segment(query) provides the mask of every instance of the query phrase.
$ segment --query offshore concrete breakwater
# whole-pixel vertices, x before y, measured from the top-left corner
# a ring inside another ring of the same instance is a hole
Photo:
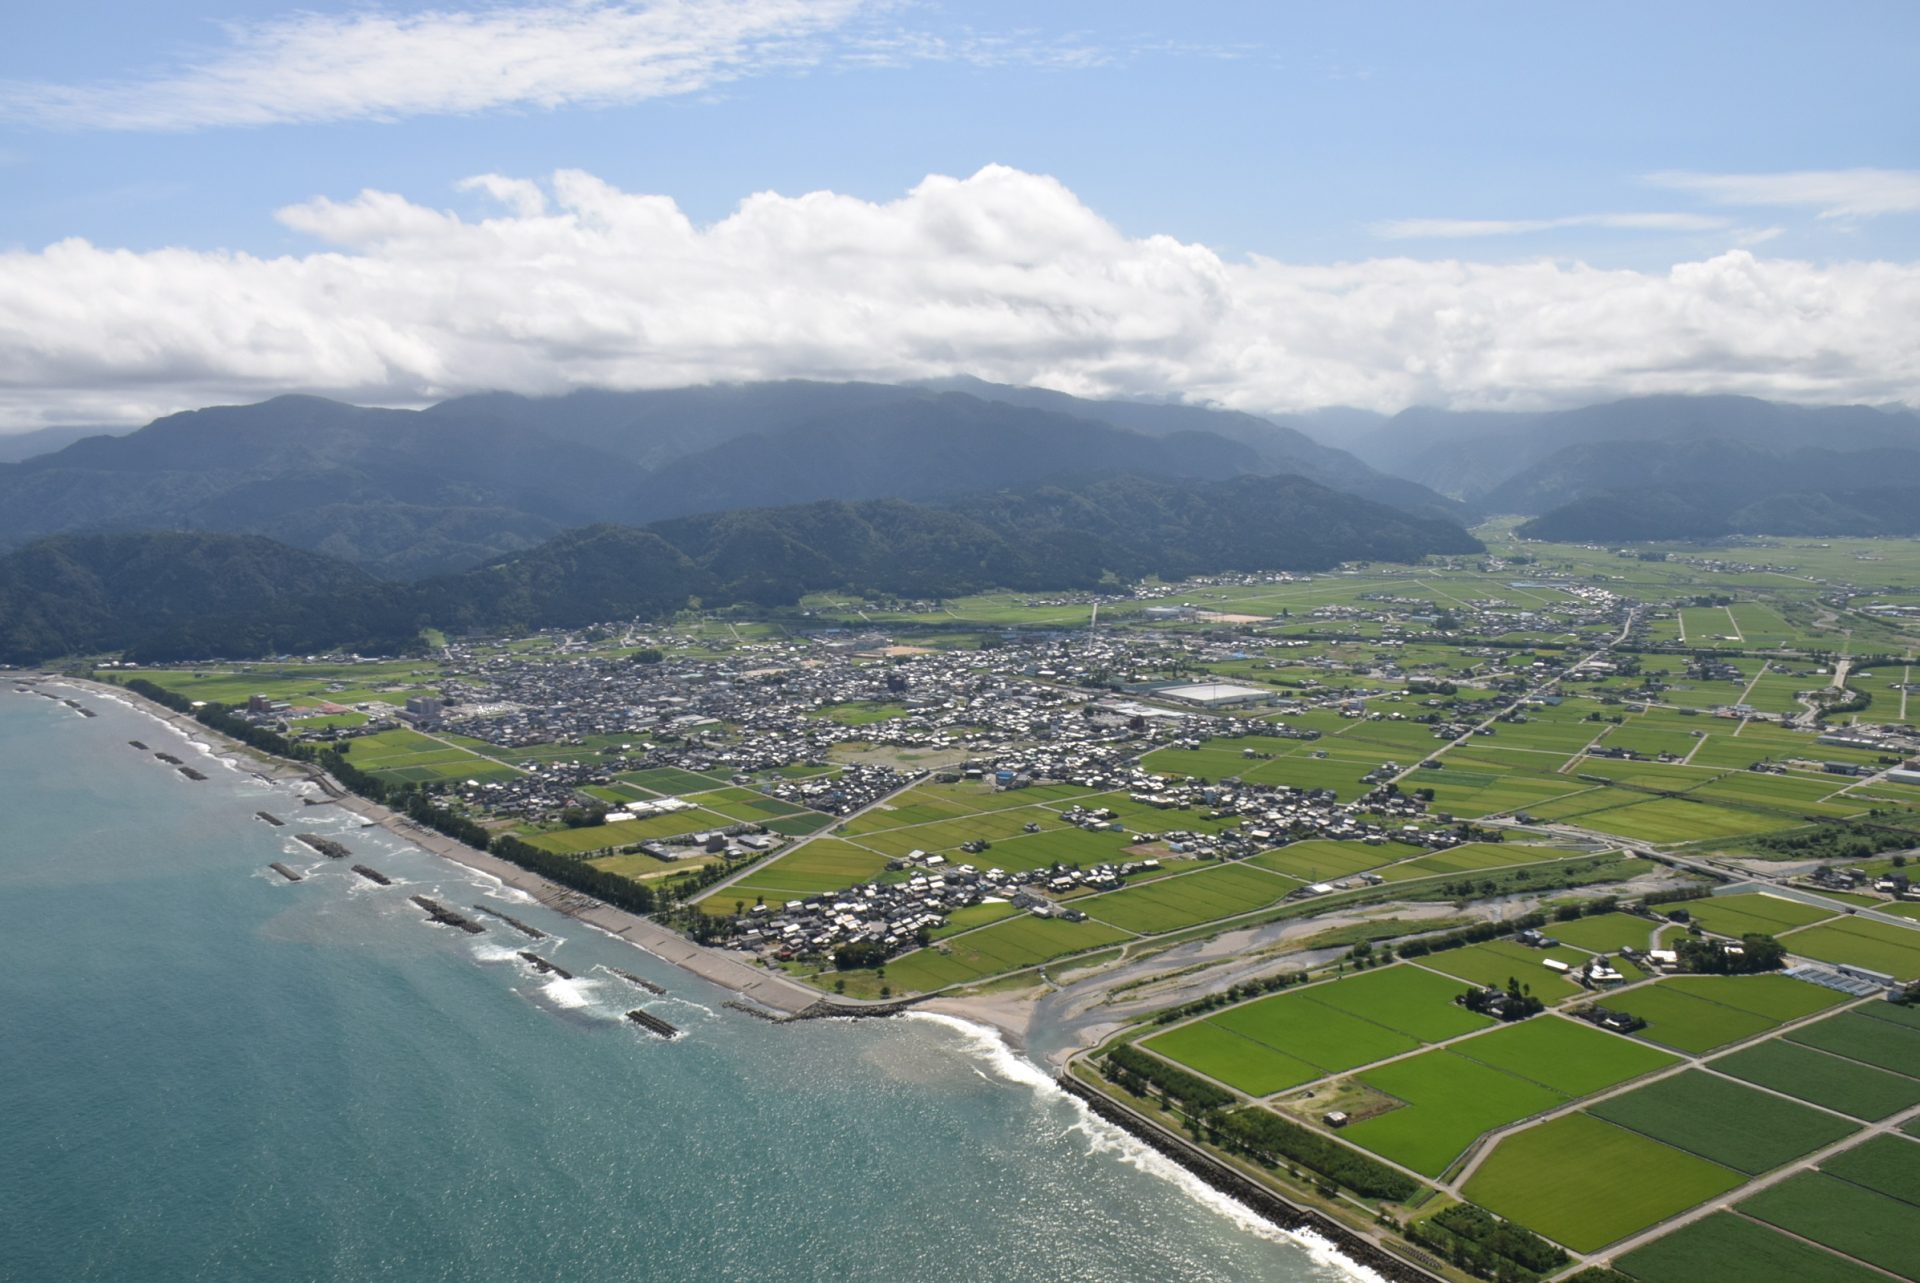
[[[1446,1283],[1443,1278],[1386,1249],[1379,1242],[1361,1234],[1321,1212],[1295,1204],[1226,1163],[1131,1110],[1066,1072],[1054,1079],[1060,1090],[1082,1102],[1093,1114],[1123,1130],[1219,1192],[1229,1196],[1284,1231],[1308,1233],[1326,1241],[1345,1259],[1369,1270],[1392,1283]]]
[[[267,782],[311,786],[325,796],[302,798],[306,805],[336,805],[392,832],[419,847],[524,892],[544,906],[600,930],[733,993],[746,1003],[776,1013],[778,1018],[804,1016],[808,1019],[893,1015],[909,1005],[897,1002],[867,1003],[834,999],[773,969],[755,965],[734,954],[695,943],[663,924],[605,903],[421,825],[401,813],[353,793],[313,764],[280,758],[234,740],[188,716],[124,688],[81,678],[61,677],[60,681],[92,691],[138,709],[189,739],[259,769],[254,772]],[[328,858],[343,859],[352,853],[342,843],[310,833],[297,833],[295,838]],[[442,905],[433,904],[434,921],[478,934],[484,927]],[[501,912],[486,911],[534,939],[542,938]],[[156,753],[171,764],[180,764],[179,758]]]

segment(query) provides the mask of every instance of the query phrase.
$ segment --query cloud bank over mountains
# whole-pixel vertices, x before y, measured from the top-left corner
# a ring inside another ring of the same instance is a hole
[[[899,379],[961,373],[1085,394],[1183,397],[1262,413],[1343,404],[1391,411],[1412,404],[1532,407],[1659,392],[1736,392],[1799,402],[1920,402],[1920,264],[1775,260],[1740,248],[1658,272],[1602,270],[1569,261],[1486,263],[1389,257],[1324,266],[1235,258],[1164,235],[1128,237],[1051,178],[992,165],[965,179],[932,176],[895,201],[873,202],[828,192],[752,195],[720,222],[696,226],[668,196],[622,192],[589,173],[565,169],[542,181],[488,174],[467,182],[498,208],[477,220],[381,191],[283,208],[281,223],[320,242],[312,252],[273,258],[181,247],[138,253],[73,240],[0,254],[0,426],[136,421],[179,408],[309,390],[377,404],[414,404],[483,388],[544,392],[786,377]]]

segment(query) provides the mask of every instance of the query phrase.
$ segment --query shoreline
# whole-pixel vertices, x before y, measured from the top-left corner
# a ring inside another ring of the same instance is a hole
[[[277,757],[234,740],[193,719],[119,686],[56,674],[36,674],[38,680],[67,685],[100,698],[117,699],[134,712],[157,721],[265,783],[280,785],[309,784],[328,799],[312,805],[337,805],[425,851],[530,895],[538,902],[733,993],[739,1010],[779,1022],[797,1019],[877,1017],[922,1012],[973,1026],[1014,1058],[1032,1068],[1039,1089],[1055,1091],[1084,1107],[1092,1115],[1169,1161],[1314,1256],[1313,1239],[1324,1245],[1333,1262],[1350,1276],[1385,1278],[1391,1283],[1433,1283],[1434,1278],[1334,1222],[1301,1208],[1233,1172],[1221,1179],[1218,1161],[1176,1136],[1166,1134],[1071,1078],[1066,1063],[1085,1047],[1079,1038],[1051,1054],[1044,1065],[1031,1058],[1029,1038],[1039,999],[1022,995],[941,996],[899,1002],[846,1005],[793,981],[693,943],[672,930],[468,846],[346,789],[319,768]],[[1380,1270],[1382,1262],[1397,1268],[1398,1274]]]
[[[821,1014],[863,1015],[861,1007],[832,1012],[839,1005],[797,982],[695,944],[666,927],[604,903],[416,823],[397,812],[347,790],[318,768],[277,758],[233,740],[190,717],[149,700],[125,688],[80,678],[49,675],[48,680],[70,684],[97,696],[119,698],[136,711],[168,725],[184,737],[247,768],[256,777],[275,784],[308,783],[322,790],[332,804],[378,825],[419,848],[526,893],[545,906],[608,934],[750,1001],[789,1017],[823,1007]]]

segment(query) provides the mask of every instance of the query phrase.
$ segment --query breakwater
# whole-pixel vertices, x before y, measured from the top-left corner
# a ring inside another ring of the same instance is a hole
[[[537,972],[543,975],[550,974],[564,980],[574,979],[573,973],[531,951],[523,950],[516,955],[534,967]]]
[[[610,968],[612,974],[652,994],[664,996],[667,992],[664,987],[624,970],[616,968]]]
[[[255,813],[256,817],[274,827],[282,827],[286,824],[284,820],[265,810],[260,810]]]
[[[128,740],[129,745],[141,751],[150,751],[149,746],[139,740]]]
[[[374,883],[381,886],[392,886],[392,879],[377,870],[363,864],[356,864],[351,867],[353,872]]]
[[[176,768],[181,775],[192,781],[203,781],[208,778],[205,774],[190,766],[181,765]]]
[[[293,870],[281,862],[273,862],[268,867],[292,882],[298,882],[303,880],[302,875]]]
[[[1093,1114],[1129,1133],[1221,1193],[1227,1195],[1283,1230],[1310,1233],[1329,1242],[1343,1257],[1370,1270],[1393,1283],[1446,1283],[1442,1278],[1386,1250],[1381,1244],[1356,1232],[1323,1213],[1294,1204],[1228,1164],[1139,1115],[1066,1072],[1054,1080],[1063,1091],[1084,1103]]]
[[[434,922],[461,930],[471,934],[481,934],[485,929],[479,924],[473,922],[462,915],[424,896],[417,895],[409,897],[411,901],[424,910]]]
[[[351,854],[350,850],[342,844],[316,834],[301,833],[295,835],[296,839],[322,855],[335,859],[344,858]]]
[[[474,911],[497,919],[530,938],[535,940],[547,938],[547,933],[500,911],[483,905],[473,905]]]
[[[677,1036],[679,1031],[676,1027],[642,1009],[633,1009],[624,1014],[627,1020],[661,1037],[671,1039]]]

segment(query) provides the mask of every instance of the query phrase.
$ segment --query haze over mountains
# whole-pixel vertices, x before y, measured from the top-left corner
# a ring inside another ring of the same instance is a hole
[[[893,500],[837,501],[680,518],[641,528],[593,525],[463,572],[409,582],[382,581],[353,564],[248,534],[146,533],[55,536],[0,558],[0,663],[25,663],[68,653],[125,650],[142,659],[259,655],[345,646],[397,653],[415,644],[423,628],[514,630],[666,615],[690,605],[791,605],[808,591],[830,589],[933,599],[996,587],[1037,590],[1087,589],[1150,575],[1174,578],[1224,571],[1323,570],[1350,559],[1415,560],[1433,553],[1477,553],[1483,546],[1455,524],[1405,514],[1295,477],[1243,476],[1221,481],[1151,480],[1132,476],[986,495],[935,506]]]
[[[1920,472],[1920,415],[1902,408],[1795,406],[1732,396],[1638,398],[1562,411],[1535,413],[1463,412],[1416,408],[1389,418],[1346,412],[1296,422],[1383,470],[1420,479],[1479,515],[1518,514],[1539,517],[1522,532],[1544,538],[1583,540],[1710,538],[1733,534],[1908,534],[1920,529],[1920,506],[1910,501]]]
[[[425,628],[525,628],[728,604],[785,605],[816,589],[934,598],[999,587],[1031,591],[1082,589],[1136,578],[1269,569],[1317,570],[1355,559],[1407,560],[1480,549],[1463,526],[1488,514],[1525,514],[1524,535],[1578,541],[1711,538],[1733,533],[1891,534],[1920,532],[1920,416],[1905,410],[1791,407],[1735,397],[1647,398],[1540,415],[1411,410],[1389,419],[1343,410],[1279,421],[1192,406],[1079,399],[1055,392],[952,379],[924,385],[786,382],[534,398],[500,393],[459,398],[419,411],[364,408],[304,395],[173,415],[121,436],[93,435],[0,467],[0,615],[0,659],[19,661],[79,650],[129,647],[146,655],[242,654],[347,644],[394,649]]]
[[[93,438],[0,469],[0,545],[16,546],[46,535],[87,531],[194,530],[254,533],[356,562],[385,577],[444,573],[536,544],[564,530],[596,522],[638,524],[700,513],[832,499],[935,499],[1107,475],[1212,481],[1246,475],[1298,475],[1423,516],[1461,516],[1465,509],[1415,483],[1392,477],[1281,424],[1186,407],[1096,403],[975,383],[966,392],[929,387],[788,382],[625,393],[581,392],[554,398],[487,395],[454,399],[421,412],[362,408],[306,396],[172,415],[122,437]]]

